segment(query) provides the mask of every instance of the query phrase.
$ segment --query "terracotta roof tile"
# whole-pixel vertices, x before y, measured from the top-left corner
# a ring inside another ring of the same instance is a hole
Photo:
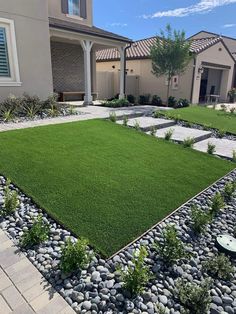
[[[131,47],[127,49],[127,59],[136,59],[149,58],[150,54],[150,50],[151,48],[154,44],[156,40],[156,37],[152,37],[150,38],[144,39],[134,42]],[[191,45],[190,52],[195,53],[199,53],[213,45],[222,40],[220,37],[210,37],[212,38],[207,38],[195,39],[191,41]],[[107,49],[98,51],[96,55],[97,61],[101,61],[118,60],[120,57],[119,51],[117,49],[113,48],[114,49]]]

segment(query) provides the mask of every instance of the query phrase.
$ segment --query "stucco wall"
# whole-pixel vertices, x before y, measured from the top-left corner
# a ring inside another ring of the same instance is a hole
[[[69,16],[65,14],[62,13],[61,4],[61,0],[48,0],[49,14],[50,17],[52,17],[77,23],[85,25],[92,26],[93,24],[93,5],[92,0],[87,0],[87,19],[83,19]]]
[[[80,45],[77,45],[60,42],[56,42],[52,41],[51,44],[52,64],[53,80],[53,85],[56,92],[71,91],[69,92],[78,91],[84,91],[85,87],[84,86],[84,62],[83,51]]]
[[[19,87],[0,87],[0,100],[5,99],[10,94],[14,94],[19,96],[26,92],[30,94],[36,94],[43,99],[47,97],[53,90],[52,85],[51,58],[48,19],[48,5],[47,0],[0,0],[0,17],[14,20],[16,33],[16,40],[18,57],[20,74],[20,79],[23,85]]]

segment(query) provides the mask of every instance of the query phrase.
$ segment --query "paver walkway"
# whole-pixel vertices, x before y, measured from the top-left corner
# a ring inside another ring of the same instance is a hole
[[[175,125],[175,121],[173,120],[162,119],[158,118],[148,117],[139,117],[137,118],[129,119],[127,125],[131,127],[133,127],[138,123],[139,126],[141,130],[146,131],[150,130],[152,128],[150,127],[155,127],[157,129],[163,128]],[[123,124],[123,121],[117,121],[118,124]]]
[[[8,238],[4,232],[0,229],[0,314],[6,314],[10,313],[19,314],[29,314],[33,313],[44,314],[71,314],[75,313],[74,311],[67,303],[53,288],[42,276],[38,270],[33,265],[24,254],[19,251],[14,245],[12,241]]]
[[[214,154],[222,157],[231,158],[233,157],[233,153],[234,149],[236,152],[236,141],[234,141],[226,139],[213,138],[209,138],[208,140],[201,141],[201,142],[194,144],[194,149],[204,152],[207,152],[208,144],[209,143],[215,145],[215,150]]]
[[[76,109],[79,114],[71,116],[59,117],[47,119],[33,121],[29,121],[17,123],[0,124],[0,132],[18,129],[22,129],[48,125],[59,124],[71,122],[87,120],[99,118],[108,118],[111,112],[115,112],[117,117],[122,117],[125,115],[132,117],[151,114],[157,107],[151,106],[138,106],[119,108],[111,108],[95,106],[89,106]]]

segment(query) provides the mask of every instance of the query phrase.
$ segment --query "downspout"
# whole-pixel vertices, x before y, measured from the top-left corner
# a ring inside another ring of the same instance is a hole
[[[132,45],[133,42],[130,42],[128,46],[125,47],[124,52],[124,95],[126,95],[126,68],[127,58],[126,53],[127,49],[129,49]]]
[[[193,93],[194,85],[196,70],[196,57],[194,57],[194,63],[193,67],[194,67],[192,80],[191,93],[191,97],[190,101],[192,104],[193,97]]]

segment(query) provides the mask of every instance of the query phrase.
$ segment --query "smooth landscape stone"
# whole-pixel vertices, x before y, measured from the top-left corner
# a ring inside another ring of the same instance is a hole
[[[137,124],[142,131],[147,131],[151,129],[153,127],[157,129],[159,129],[170,126],[175,125],[175,121],[173,120],[169,120],[160,118],[146,117],[136,117],[138,118],[128,119],[127,125],[131,127],[135,127]],[[123,124],[123,122],[122,120],[118,120],[117,123],[119,124]]]

